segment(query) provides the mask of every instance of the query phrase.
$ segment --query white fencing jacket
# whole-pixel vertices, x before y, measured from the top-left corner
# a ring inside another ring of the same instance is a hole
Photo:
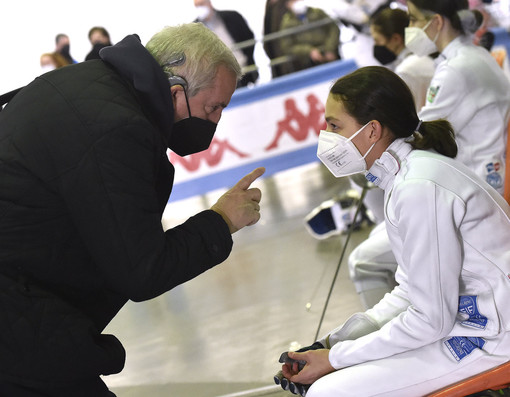
[[[337,369],[387,357],[406,351],[414,350],[440,340],[446,359],[460,360],[476,348],[490,349],[497,344],[498,336],[510,328],[510,207],[498,193],[461,163],[432,152],[415,150],[402,139],[396,139],[367,172],[367,178],[385,190],[385,219],[390,242],[398,264],[396,279],[399,285],[378,304],[364,313],[355,314],[344,324],[319,341],[331,348],[329,356],[332,366]]]
[[[460,36],[452,41],[443,51],[436,60],[438,62],[435,73],[428,90],[426,103],[419,114],[420,119],[427,121],[445,118],[454,126],[458,148],[457,159],[468,167],[502,194],[503,192],[505,146],[510,109],[510,83],[497,63],[487,50],[471,43],[467,37]]]
[[[428,56],[421,56],[411,53],[410,49],[404,48],[398,56],[395,65],[394,72],[403,79],[410,89],[414,99],[417,112],[419,112],[425,104],[429,86],[435,72],[435,64],[433,59]]]

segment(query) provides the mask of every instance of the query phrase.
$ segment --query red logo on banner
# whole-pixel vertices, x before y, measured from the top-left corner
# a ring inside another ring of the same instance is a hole
[[[266,151],[278,147],[278,142],[284,134],[289,134],[295,141],[300,142],[306,140],[311,130],[318,137],[320,130],[327,128],[324,119],[324,106],[315,95],[311,94],[306,97],[309,108],[308,115],[303,114],[298,108],[294,99],[287,99],[284,101],[285,113],[285,117],[277,122],[277,128],[275,136],[271,143],[265,149]],[[236,155],[240,158],[250,157],[250,155],[242,152],[234,147],[226,140],[224,141],[214,138],[208,150],[187,156],[184,158],[170,151],[168,156],[171,163],[175,165],[179,164],[188,171],[191,172],[198,170],[204,160],[210,168],[220,163],[225,153],[228,151]]]
[[[169,152],[169,159],[171,163],[175,165],[178,163],[182,165],[188,172],[196,171],[200,166],[203,159],[209,166],[214,166],[218,164],[227,150],[234,153],[241,158],[250,157],[246,154],[241,152],[235,148],[227,141],[222,141],[217,139],[213,139],[208,150],[187,156],[186,158],[179,156],[173,152]]]
[[[281,137],[286,133],[299,142],[307,139],[310,130],[318,136],[320,131],[326,128],[326,123],[324,120],[324,107],[315,95],[311,94],[306,97],[309,107],[308,115],[306,117],[297,107],[294,99],[287,99],[284,104],[285,108],[285,119],[278,121],[278,128],[274,140],[264,149],[268,150],[276,148]]]

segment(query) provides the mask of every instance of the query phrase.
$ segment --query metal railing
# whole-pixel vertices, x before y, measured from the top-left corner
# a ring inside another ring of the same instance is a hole
[[[263,44],[289,36],[298,34],[334,23],[338,26],[342,23],[340,18],[327,17],[322,19],[294,27],[285,29],[265,35],[260,39],[256,38],[236,43],[230,48],[233,50],[241,50],[245,48],[254,46],[259,42]],[[285,55],[270,59],[269,66],[275,66],[290,63],[296,58],[290,55]],[[258,70],[258,66],[254,64],[243,67],[243,73],[249,73]]]

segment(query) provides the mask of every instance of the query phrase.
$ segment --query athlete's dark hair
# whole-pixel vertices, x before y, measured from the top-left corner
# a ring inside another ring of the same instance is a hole
[[[387,68],[379,66],[367,66],[359,69],[337,80],[331,88],[330,93],[334,99],[340,101],[348,113],[362,126],[372,120],[378,120],[383,127],[387,127],[395,138],[407,138],[414,135],[414,139],[410,140],[410,144],[416,149],[433,149],[439,153],[452,158],[457,155],[457,147],[452,126],[447,120],[441,119],[433,121],[420,121],[416,112],[413,97],[411,91],[402,79]]]

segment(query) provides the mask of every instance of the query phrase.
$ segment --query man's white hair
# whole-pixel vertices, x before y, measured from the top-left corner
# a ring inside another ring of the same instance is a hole
[[[194,96],[201,90],[211,85],[219,66],[224,66],[234,74],[238,81],[242,76],[241,68],[232,51],[219,39],[217,35],[201,23],[190,23],[174,26],[169,26],[154,35],[146,45],[146,48],[163,68],[164,72],[170,75],[182,76],[188,83],[188,96]]]

